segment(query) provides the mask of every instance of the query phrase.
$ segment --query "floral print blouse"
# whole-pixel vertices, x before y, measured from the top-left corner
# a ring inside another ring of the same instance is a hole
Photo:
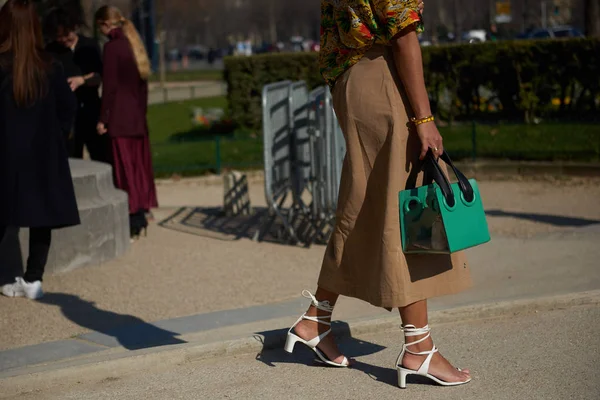
[[[417,24],[417,31],[421,32],[423,28],[421,16],[418,10],[418,0],[321,0],[321,47],[319,57],[320,71],[327,83],[332,87],[338,77],[355,64],[366,54],[373,44],[389,45],[392,38],[398,33],[412,24]]]

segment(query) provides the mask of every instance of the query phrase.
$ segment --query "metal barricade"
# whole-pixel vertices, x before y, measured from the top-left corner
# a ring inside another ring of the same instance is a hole
[[[309,93],[305,82],[295,82],[285,81],[265,86],[263,93],[263,114],[265,193],[269,211],[255,239],[261,240],[277,218],[283,223],[283,239],[291,243],[302,241],[308,246],[315,241],[325,242],[334,226],[342,168],[346,150],[344,137],[333,109],[331,93],[326,86],[319,87]],[[310,205],[305,201],[309,192],[311,197]],[[292,202],[285,203],[291,193]]]
[[[292,192],[292,166],[293,158],[291,148],[292,125],[290,109],[290,81],[282,81],[265,86],[262,93],[263,125],[265,198],[269,208],[261,226],[255,236],[255,240],[261,241],[271,228],[274,222],[278,219],[283,223],[282,239],[290,243],[296,243],[298,239],[292,224],[288,210],[284,210],[284,204]]]
[[[325,241],[324,229],[329,225],[331,218],[329,203],[329,189],[328,185],[331,178],[330,164],[328,163],[331,153],[331,147],[328,143],[327,137],[328,125],[328,107],[329,103],[327,99],[328,88],[324,87],[319,87],[311,92],[309,96],[309,106],[308,113],[309,127],[308,131],[309,135],[310,165],[310,191],[312,195],[312,199],[310,210],[311,231],[303,238],[308,246],[315,241]]]
[[[309,188],[310,178],[310,146],[308,128],[309,130],[309,117],[308,113],[309,103],[309,92],[307,84],[303,81],[299,81],[291,84],[289,88],[290,114],[290,119],[292,122],[292,129],[291,142],[293,159],[292,170],[292,189],[294,197],[294,204],[305,212],[307,210],[307,206],[304,201],[303,196]]]

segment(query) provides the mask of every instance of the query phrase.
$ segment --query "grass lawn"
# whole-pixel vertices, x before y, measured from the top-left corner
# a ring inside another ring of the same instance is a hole
[[[224,72],[220,70],[199,70],[195,71],[184,71],[166,72],[166,82],[176,82],[199,81],[219,81],[223,80],[223,76]],[[150,82],[160,82],[160,74],[153,74],[150,78]]]
[[[217,165],[216,154],[216,141],[213,132],[198,128],[192,121],[192,111],[194,107],[227,109],[227,101],[225,97],[209,98],[162,104],[149,106],[148,119],[155,171],[158,176],[167,176],[174,173],[182,175],[197,175],[215,170]],[[249,132],[237,129],[232,132],[232,137],[222,138],[220,144],[222,167],[256,167],[262,165],[262,139],[257,135],[250,137]]]
[[[537,160],[600,161],[600,124],[588,123],[545,123],[538,125],[476,125],[477,157],[482,158],[510,159],[519,160]],[[192,119],[192,111],[194,107],[227,109],[227,101],[225,97],[209,98],[149,106],[148,118],[155,170],[158,176],[166,176],[176,173],[182,175],[196,175],[216,170],[216,143],[213,133],[194,126]],[[250,132],[236,129],[226,138],[222,138],[220,143],[221,157],[221,166],[241,168],[258,167],[263,163],[261,132]],[[447,149],[454,160],[469,159],[472,154],[472,125],[467,124],[440,128]]]
[[[151,105],[148,108],[148,121],[151,139],[152,143],[158,143],[168,141],[170,137],[179,133],[192,131],[195,127],[192,121],[192,111],[194,107],[207,108],[218,108],[227,109],[227,99],[224,97],[213,97],[209,98],[199,99]]]
[[[511,124],[501,125],[476,125],[476,140],[477,156],[481,158],[493,158],[538,161],[600,161],[600,123],[544,123],[537,125]],[[449,126],[440,129],[444,139],[445,145],[451,155],[456,159],[472,157],[472,133],[473,129],[471,125]]]

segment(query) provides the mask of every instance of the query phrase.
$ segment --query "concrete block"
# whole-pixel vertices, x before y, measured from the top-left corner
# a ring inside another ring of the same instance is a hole
[[[53,273],[65,272],[81,267],[100,264],[121,256],[128,250],[130,242],[129,237],[129,221],[128,198],[126,193],[114,188],[111,165],[91,161],[77,160],[70,160],[71,169],[81,222],[81,225],[53,231],[52,244],[46,270],[48,274]],[[14,230],[9,231],[5,242],[0,249],[0,259],[8,258],[13,270],[20,267],[13,265],[27,260],[28,248],[28,229],[21,229],[17,240]],[[21,259],[15,253],[14,245],[20,241]]]

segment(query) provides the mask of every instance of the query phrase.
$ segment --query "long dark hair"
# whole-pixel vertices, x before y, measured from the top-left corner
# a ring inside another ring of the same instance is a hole
[[[48,77],[47,72],[50,66],[50,62],[43,50],[43,39],[41,26],[35,6],[31,0],[8,0],[0,10],[0,57],[0,68],[9,72],[12,76],[14,100],[19,107],[28,107],[45,95],[48,84]]]

